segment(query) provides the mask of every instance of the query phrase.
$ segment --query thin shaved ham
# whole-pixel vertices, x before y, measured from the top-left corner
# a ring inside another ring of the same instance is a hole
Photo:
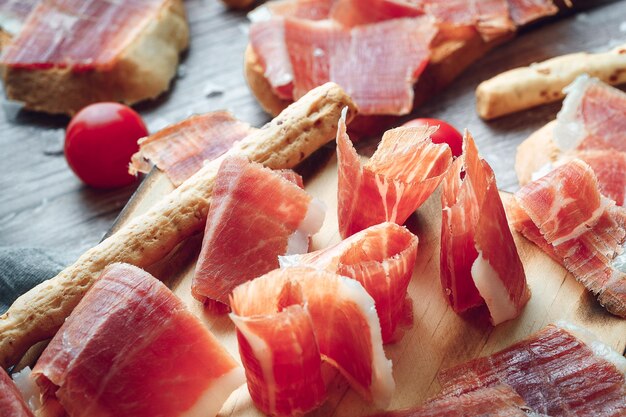
[[[530,297],[523,267],[507,222],[506,214],[496,185],[495,176],[487,162],[480,158],[477,148],[472,137],[467,132],[464,139],[464,155],[457,159],[443,181],[441,200],[442,204],[442,218],[440,264],[442,287],[448,301],[455,312],[460,313],[474,307],[486,304],[490,314],[491,322],[495,325],[518,316]]]
[[[551,325],[527,339],[493,355],[477,359],[442,372],[439,377],[443,387],[440,397],[464,395],[484,388],[505,384],[514,389],[534,412],[554,417],[569,416],[589,416],[618,417],[626,414],[626,387],[624,374],[626,370],[626,360],[620,354],[598,341],[579,337],[580,330],[564,324],[560,326]]]
[[[454,396],[438,399],[417,407],[403,410],[397,410],[376,415],[370,417],[461,417],[478,416],[501,417],[529,417],[526,412],[528,408],[522,398],[508,386],[502,385],[493,387],[480,389],[458,396]]]
[[[3,417],[33,417],[33,413],[29,408],[17,387],[6,372],[2,369],[0,369],[0,415]]]
[[[30,14],[18,36],[3,52],[1,60],[2,64],[13,68],[36,69],[61,68],[71,68],[75,71],[97,70],[107,70],[113,67],[121,52],[136,35],[157,16],[167,2],[160,0],[106,1],[90,0],[49,0],[39,2]]]
[[[416,17],[424,14],[423,8],[419,4],[402,0],[336,0],[333,5],[330,15],[332,19],[347,27],[351,27],[393,19],[405,17]]]
[[[284,19],[280,18],[255,22],[250,26],[250,44],[258,57],[260,62],[264,69],[264,75],[271,85],[274,92],[279,98],[286,99],[293,99],[293,90],[294,72],[285,41],[285,28]]]
[[[556,14],[559,11],[552,0],[507,0],[511,18],[517,26],[521,26],[536,20],[540,18]],[[567,4],[569,0],[566,1]]]
[[[626,141],[623,134],[626,130],[626,94],[620,90],[601,82],[594,78],[589,78],[586,74],[580,76],[569,86],[564,91],[568,93],[557,116],[557,122],[554,129],[554,141],[562,151],[577,150],[612,150],[626,152]]]
[[[14,36],[20,31],[27,17],[40,0],[0,0],[0,29]]]
[[[405,127],[389,130],[383,136],[378,148],[370,160],[363,165],[347,134],[344,115],[339,122],[337,137],[338,179],[338,217],[341,236],[345,238],[372,225],[388,221],[401,224],[429,197],[443,179],[443,175],[451,164],[452,155],[448,144],[434,144],[429,136],[436,131],[437,127]]]
[[[263,413],[273,416],[298,416],[313,410],[322,404],[326,398],[326,390],[321,372],[321,357],[309,313],[302,303],[301,289],[285,275],[274,274],[269,278],[260,278],[236,288],[231,297],[231,304],[233,312],[230,316],[236,326],[240,353],[246,374],[248,390],[254,403]]]
[[[203,302],[215,301],[228,306],[230,292],[238,285],[279,267],[278,256],[299,253],[307,253],[310,236],[318,231],[323,222],[325,209],[320,201],[312,197],[300,187],[301,181],[296,174],[276,172],[241,157],[228,157],[222,164],[218,172],[208,215],[202,247],[192,284],[192,295]],[[212,304],[219,312],[225,309]],[[295,179],[296,184],[287,178]]]
[[[581,160],[574,160],[559,167],[537,180],[526,185],[515,194],[515,200],[512,204],[517,215],[512,218],[512,225],[525,236],[542,248],[551,247],[550,253],[581,282],[584,286],[598,297],[599,302],[613,314],[626,317],[626,275],[612,265],[612,261],[623,251],[622,246],[626,240],[626,231],[624,221],[626,217],[626,209],[614,206],[614,202],[600,195],[596,178],[591,168]],[[519,214],[520,209],[524,211],[526,216]]]
[[[231,392],[245,382],[241,368],[205,327],[165,285],[139,268],[126,264],[112,264],[106,268],[65,322],[38,360],[32,374],[44,393],[57,399],[71,417],[104,415],[125,416],[215,416]]]
[[[243,345],[242,357],[247,374],[253,377],[253,390],[266,393],[265,397],[275,397],[273,403],[277,405],[281,394],[280,402],[297,409],[302,387],[296,384],[293,399],[285,398],[289,387],[279,385],[276,364],[280,363],[286,369],[294,369],[295,375],[308,369],[314,383],[314,387],[318,387],[318,363],[313,358],[310,350],[306,350],[303,356],[298,351],[300,344],[296,342],[288,342],[287,346],[272,337],[275,332],[269,322],[250,331],[249,321],[258,320],[271,320],[272,315],[292,315],[292,311],[309,314],[309,322],[303,319],[291,321],[293,327],[285,327],[284,333],[301,335],[291,340],[309,340],[311,325],[322,358],[338,369],[360,395],[380,407],[388,406],[395,386],[391,371],[391,362],[386,359],[382,346],[380,327],[373,300],[357,281],[328,272],[307,268],[287,268],[274,271],[238,287],[233,291],[231,302],[233,309],[231,316],[238,328],[238,336],[247,342]],[[269,401],[257,404],[263,411],[267,410]],[[281,318],[276,324],[285,323]]]
[[[626,194],[626,163],[626,152],[620,152],[613,150],[582,150],[568,153],[554,163],[555,166],[559,166],[568,162],[574,159],[580,159],[591,167],[597,178],[599,189],[602,195],[616,202],[617,206],[624,206]]]
[[[257,8],[252,14],[252,21],[256,20],[262,15],[264,19],[270,16],[277,16],[290,17],[311,20],[320,20],[328,18],[332,7],[336,0],[279,0],[275,1],[271,1]]]
[[[246,123],[239,121],[231,113],[224,111],[218,111],[200,115],[196,115],[168,127],[154,134],[139,140],[140,150],[133,155],[129,171],[132,175],[138,172],[148,173],[151,168],[150,161],[166,174],[176,187],[190,177],[202,167],[205,160],[215,159],[227,151],[235,142],[244,138],[254,130]]]
[[[395,332],[399,324],[410,320],[410,300],[407,300],[407,290],[412,274],[417,254],[418,238],[405,228],[394,223],[386,222],[366,229],[349,237],[336,245],[310,253],[280,257],[280,266],[310,266],[314,268],[327,270],[359,281],[374,300],[382,331],[383,344],[398,341],[399,335]]]
[[[489,40],[515,31],[516,27],[510,19],[506,0],[450,0],[444,1],[430,0],[426,0],[424,7],[426,12],[447,25],[458,26],[473,26],[480,32],[484,39]]]
[[[413,107],[413,86],[426,64],[430,54],[429,45],[437,31],[433,22],[425,17],[398,19],[347,29],[330,20],[316,21],[279,17],[266,21],[253,23],[251,29],[251,45],[263,64],[265,73],[275,92],[281,97],[285,97],[289,84],[293,79],[293,93],[291,99],[298,99],[311,89],[328,81],[335,81],[352,97],[359,107],[360,114],[407,114]],[[384,65],[379,65],[382,59],[379,55],[384,52]],[[386,48],[393,43],[394,48]]]

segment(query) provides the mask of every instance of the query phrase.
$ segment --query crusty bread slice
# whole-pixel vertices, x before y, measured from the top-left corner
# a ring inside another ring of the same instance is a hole
[[[489,41],[484,41],[478,32],[474,32],[462,40],[449,40],[441,42],[433,49],[430,61],[415,86],[414,108],[423,103],[446,86],[468,67],[494,47],[511,38],[506,35]],[[272,116],[276,115],[292,102],[278,97],[274,92],[264,74],[263,68],[259,61],[258,57],[250,45],[248,45],[244,60],[244,73],[249,86],[262,108]],[[352,128],[359,124],[359,119],[350,127]],[[381,128],[386,127],[382,123]]]
[[[515,169],[520,185],[522,186],[532,181],[532,175],[548,164],[554,162],[561,156],[561,152],[553,140],[553,130],[557,120],[554,120],[537,130],[518,146],[515,161]]]
[[[88,104],[104,101],[113,101],[131,104],[156,97],[167,89],[177,70],[180,52],[187,48],[189,41],[189,30],[186,18],[183,0],[166,0],[160,10],[157,17],[151,20],[124,49],[120,54],[111,70],[103,71],[98,70],[75,72],[71,68],[33,69],[19,69],[8,67],[3,68],[3,78],[7,97],[12,100],[23,102],[27,109],[57,114],[73,114]]]

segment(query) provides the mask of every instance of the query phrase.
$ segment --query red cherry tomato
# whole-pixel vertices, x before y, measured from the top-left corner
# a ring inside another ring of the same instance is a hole
[[[433,126],[439,126],[439,128],[431,137],[433,143],[447,143],[450,147],[453,155],[457,157],[462,154],[463,138],[461,134],[452,126],[442,120],[426,118],[418,118],[409,121],[404,124],[404,126],[414,126],[414,127],[426,125]]]
[[[136,177],[128,173],[128,165],[133,154],[139,150],[137,140],[148,135],[147,130],[141,118],[135,111],[128,107],[117,103],[104,102],[90,105],[84,108],[73,117],[66,130],[65,149],[65,154],[68,164],[77,176],[88,185],[99,188],[112,188],[127,185],[135,181]]]

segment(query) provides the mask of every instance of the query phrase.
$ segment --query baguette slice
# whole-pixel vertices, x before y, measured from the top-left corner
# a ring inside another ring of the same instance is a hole
[[[626,82],[626,43],[609,51],[595,54],[583,52],[564,55],[525,67],[516,68],[502,73],[479,84],[476,90],[476,108],[480,117],[487,120],[562,99],[564,95],[562,90],[580,75],[586,73],[612,85],[618,85]]]
[[[56,114],[73,114],[88,104],[103,101],[113,101],[133,104],[146,99],[154,98],[166,90],[177,69],[180,52],[187,48],[189,41],[189,30],[185,14],[183,0],[163,0],[151,18],[143,20],[143,26],[132,30],[118,54],[112,59],[112,63],[83,70],[78,69],[72,65],[22,65],[9,60],[10,56],[15,54],[10,45],[21,46],[19,34],[4,51],[0,64],[7,97],[12,100],[23,102],[26,109]],[[41,3],[31,14],[24,26],[25,30],[31,21],[35,22],[34,16],[42,5]]]

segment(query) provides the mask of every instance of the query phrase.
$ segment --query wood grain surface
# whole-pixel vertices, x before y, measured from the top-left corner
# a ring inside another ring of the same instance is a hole
[[[445,302],[439,278],[439,261],[441,218],[440,194],[436,192],[407,222],[407,227],[419,237],[418,255],[409,290],[413,306],[414,323],[400,341],[385,347],[386,356],[393,361],[393,373],[397,388],[390,404],[392,409],[413,406],[438,393],[440,388],[437,378],[439,371],[477,357],[494,353],[526,337],[547,325],[562,320],[585,327],[616,350],[623,353],[626,344],[626,321],[608,313],[597,303],[594,297],[563,268],[538,248],[517,233],[513,232],[524,267],[532,295],[520,317],[493,327],[475,311],[459,317]],[[235,328],[228,316],[208,312],[191,294],[191,283],[201,239],[191,239],[170,258],[150,271],[162,279],[212,331],[235,358],[239,358]],[[313,158],[317,171],[305,173],[305,188],[313,195],[325,202],[328,207],[323,227],[313,238],[312,251],[340,242],[336,213],[337,201],[337,163],[334,150],[328,147],[320,150]],[[344,378],[330,370],[334,376],[328,390],[329,400],[310,416],[355,416],[372,414],[375,410],[350,389]],[[118,224],[144,212],[172,188],[164,174],[155,171],[133,199]],[[220,412],[219,416],[263,416],[252,403],[246,387],[242,386],[231,396]],[[503,199],[511,198],[511,194],[503,193]]]
[[[103,191],[83,186],[69,170],[62,155],[63,129],[68,119],[26,112],[14,113],[13,106],[5,105],[0,118],[0,245],[37,246],[63,251],[73,259],[100,240],[137,186],[115,190]],[[574,16],[551,19],[526,29],[515,39],[494,50],[473,65],[455,82],[425,105],[415,110],[416,115],[446,119],[460,129],[469,128],[483,153],[495,169],[500,188],[512,190],[517,187],[513,169],[514,149],[528,134],[555,117],[560,104],[546,106],[486,123],[479,119],[474,110],[474,89],[479,82],[507,69],[545,59],[555,55],[582,50],[604,50],[625,39],[626,2],[590,1],[578,2],[591,9]],[[181,120],[192,114],[225,108],[257,127],[268,120],[249,92],[243,77],[242,64],[243,54],[247,41],[245,12],[228,10],[217,0],[185,0],[192,33],[191,45],[171,90],[155,101],[136,106],[153,132],[167,124]]]

